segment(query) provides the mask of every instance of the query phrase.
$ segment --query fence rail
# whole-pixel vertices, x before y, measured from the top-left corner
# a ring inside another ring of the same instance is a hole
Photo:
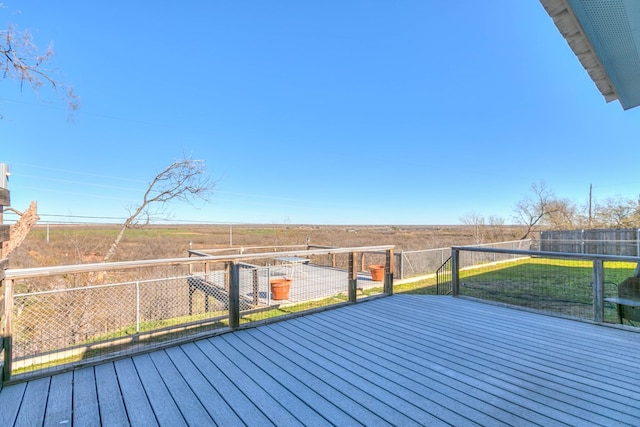
[[[620,306],[607,300],[617,299],[620,285],[627,279],[640,277],[640,257],[590,254],[562,253],[557,252],[466,247],[453,247],[452,251],[451,270],[451,293],[455,296],[464,296],[532,309],[569,317],[589,320],[599,323],[617,323],[622,320],[619,316]],[[625,323],[635,326],[634,323],[625,320]]]
[[[391,294],[394,264],[393,245],[347,248],[313,248],[264,253],[241,253],[214,255],[193,252],[188,258],[91,264],[7,270],[2,285],[5,297],[3,315],[4,344],[3,381],[39,375],[66,368],[95,363],[107,359],[137,353],[235,329],[277,320],[285,316],[352,303],[369,296]],[[375,282],[359,261],[363,260],[362,253],[369,258],[381,257],[386,274],[383,281]],[[287,277],[291,286],[285,297],[277,296],[271,288],[272,279]]]

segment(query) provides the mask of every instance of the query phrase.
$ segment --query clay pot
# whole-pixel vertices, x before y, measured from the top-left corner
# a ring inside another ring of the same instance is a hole
[[[384,277],[384,272],[385,266],[383,265],[369,265],[369,271],[371,272],[372,280],[375,281],[382,281]]]
[[[288,299],[291,284],[292,280],[284,278],[279,278],[270,280],[270,285],[272,297],[273,300],[284,300]]]

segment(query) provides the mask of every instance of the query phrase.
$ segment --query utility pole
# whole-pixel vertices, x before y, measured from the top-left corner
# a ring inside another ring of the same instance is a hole
[[[592,219],[591,212],[591,206],[593,202],[593,184],[589,184],[589,229],[591,229],[591,217]]]

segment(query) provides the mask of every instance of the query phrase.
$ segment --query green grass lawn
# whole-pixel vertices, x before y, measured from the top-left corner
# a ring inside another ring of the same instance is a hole
[[[547,259],[540,258],[527,259],[464,270],[460,271],[460,295],[558,313],[588,319],[593,319],[593,265],[591,261]],[[604,262],[605,278],[605,297],[617,296],[617,284],[634,274],[636,264],[625,262]],[[394,286],[394,293],[436,294],[435,278],[412,283]],[[617,314],[614,304],[605,303],[605,320],[609,322],[617,322]]]

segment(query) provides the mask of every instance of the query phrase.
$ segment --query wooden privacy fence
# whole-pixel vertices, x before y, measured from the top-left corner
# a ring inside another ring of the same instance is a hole
[[[544,251],[572,253],[616,255],[623,256],[640,256],[640,229],[582,229],[578,230],[554,230],[541,232],[540,237],[540,246],[539,250]]]

